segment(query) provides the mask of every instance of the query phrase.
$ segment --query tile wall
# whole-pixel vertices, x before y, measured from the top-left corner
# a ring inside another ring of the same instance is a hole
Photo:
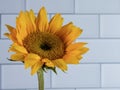
[[[7,51],[11,43],[12,42],[3,35],[7,30],[4,24],[9,24],[13,26],[15,26],[15,21],[16,17],[22,9],[23,11],[33,9],[37,15],[38,10],[43,6],[45,6],[48,12],[49,19],[56,13],[61,13],[64,18],[64,24],[65,24],[71,21],[75,24],[83,29],[83,33],[80,38],[76,41],[81,41],[88,42],[87,48],[88,46],[91,50],[86,54],[85,54],[83,59],[79,65],[69,65],[69,69],[68,72],[64,73],[58,69],[58,75],[55,74],[50,71],[46,73],[45,74],[45,90],[120,90],[120,0],[0,0],[0,90],[37,90],[37,77],[36,75],[32,76],[30,74],[30,70],[25,70],[23,64],[19,62],[11,62],[6,59],[11,55]]]

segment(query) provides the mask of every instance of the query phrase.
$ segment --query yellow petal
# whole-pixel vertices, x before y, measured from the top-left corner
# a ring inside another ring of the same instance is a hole
[[[79,64],[80,59],[82,59],[82,56],[81,55],[77,56],[69,54],[66,54],[66,56],[65,54],[63,58],[64,60],[67,64]]]
[[[4,33],[4,35],[10,39],[15,43],[17,43],[17,39],[10,34],[8,33]]]
[[[11,26],[6,24],[6,26],[8,29],[10,33],[15,34],[16,34],[16,32],[15,28]]]
[[[73,25],[73,23],[71,22],[65,25],[59,30],[55,33],[58,37],[61,37],[59,38],[63,41],[65,41],[66,37],[70,34],[71,34]]]
[[[68,23],[68,24],[63,26],[57,33],[56,31],[57,36],[58,36],[62,39],[66,46],[70,45],[82,32],[82,29],[78,28],[79,27],[74,26],[72,22]]]
[[[31,68],[31,75],[35,74],[38,70],[38,69],[42,67],[44,63],[40,61],[38,61],[38,62],[34,64]]]
[[[4,35],[6,36],[14,42],[17,43],[18,42],[16,36],[17,33],[15,28],[9,25],[6,25],[6,26],[8,29],[10,33],[5,33]]]
[[[19,45],[15,43],[13,44],[12,45],[9,50],[9,51],[13,51],[14,52],[27,54],[28,53],[26,49],[22,46]]]
[[[85,47],[81,49],[80,50],[81,54],[85,54],[89,49],[90,48]]]
[[[75,56],[84,54],[85,53],[89,50],[87,47],[83,47],[83,48],[71,51],[66,52],[66,54],[70,54]]]
[[[16,26],[17,34],[20,34],[22,37],[21,38],[25,37],[27,34],[27,25],[29,28],[28,24],[29,26],[29,22],[27,20],[28,17],[26,16],[25,12],[21,11],[19,15],[16,19]],[[29,29],[29,31],[30,31],[30,30]]]
[[[43,6],[40,10],[36,20],[36,26],[39,26],[37,28],[42,32],[46,31],[48,28],[48,22],[47,13],[44,7]]]
[[[24,62],[25,60],[25,68],[27,68],[33,65],[39,61],[40,61],[41,58],[39,58],[41,57],[36,54],[31,53],[26,56]]]
[[[88,43],[81,42],[77,42],[79,43],[70,44],[66,49],[66,51],[70,51],[83,48],[83,46],[87,44]]]
[[[64,19],[62,18],[60,14],[56,14],[51,20],[49,24],[49,28],[48,32],[54,33],[60,29],[61,29]]]
[[[67,70],[67,65],[63,59],[55,59],[57,60],[52,60],[52,61],[54,64],[56,66],[62,70],[65,71]]]
[[[10,39],[11,39],[11,35],[8,33],[4,33],[4,35]]]
[[[34,14],[33,10],[30,10],[29,15],[30,21],[31,19],[31,24],[34,32],[35,30],[36,32],[36,26],[35,22],[36,16]]]
[[[84,47],[80,49],[76,49],[72,51],[72,50],[65,53],[65,55],[63,57],[64,61],[68,64],[78,64],[79,62],[82,58],[82,54],[86,53],[89,49],[85,47]]]
[[[41,62],[44,62],[46,66],[50,67],[54,67],[54,64],[52,63],[53,62],[46,58],[41,60],[43,61]]]
[[[72,32],[67,36],[65,37],[64,42],[67,46],[68,45],[72,43],[82,32],[82,30],[81,29],[74,26],[72,27],[71,28]]]
[[[32,32],[36,30],[35,17],[34,12],[31,10],[30,12],[26,11],[26,12],[21,11],[19,15],[16,19],[16,27],[17,35],[16,36],[19,43],[22,44],[22,39],[23,41],[25,37]]]
[[[21,53],[15,53],[17,54],[12,54],[10,58],[13,60],[18,61],[24,61],[25,55]]]

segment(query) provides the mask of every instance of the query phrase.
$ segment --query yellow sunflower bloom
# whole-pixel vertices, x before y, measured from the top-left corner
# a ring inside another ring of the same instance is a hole
[[[43,69],[50,69],[54,70],[56,66],[57,67],[59,68],[63,71],[66,71],[67,69],[67,64],[78,64],[80,60],[81,58],[82,60],[82,55],[88,51],[88,48],[84,46],[87,44],[83,42],[74,43],[75,39],[82,33],[82,29],[81,29],[77,27],[71,22],[66,25],[62,26],[63,22],[63,19],[60,14],[55,14],[52,19],[48,23],[47,13],[44,7],[42,7],[39,12],[37,18],[35,15],[33,11],[32,10],[24,12],[22,10],[19,15],[16,19],[16,28],[13,27],[9,25],[6,25],[7,29],[8,27],[9,33],[8,33],[3,34],[13,41],[13,43],[10,48],[9,51],[16,52],[9,58],[13,61],[21,61],[24,63],[25,67],[26,68],[31,67],[31,73],[32,75],[38,71],[38,69],[42,68]]]

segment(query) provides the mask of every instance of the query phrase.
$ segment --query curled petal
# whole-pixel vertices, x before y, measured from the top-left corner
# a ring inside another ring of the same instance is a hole
[[[41,57],[36,54],[31,53],[26,56],[24,62],[25,60],[25,68],[27,68],[33,65],[39,61],[40,61],[41,58],[39,58]]]
[[[37,28],[38,29],[42,32],[46,31],[48,28],[48,22],[47,13],[44,7],[43,6],[40,10],[36,20],[36,24]]]
[[[40,61],[38,61],[38,62],[34,64],[31,68],[31,75],[35,74],[38,70],[38,69],[42,68],[42,67],[44,63]]]
[[[64,19],[62,18],[60,14],[56,14],[51,20],[49,24],[49,28],[48,32],[54,33],[58,31],[60,29],[61,29]]]
[[[15,44],[12,44],[9,50],[10,51],[14,51],[15,52],[27,54],[28,53],[26,49],[27,48],[23,48],[25,47],[18,45],[17,43],[13,43]]]
[[[52,61],[55,65],[56,66],[62,70],[65,71],[67,70],[67,65],[63,59],[55,59],[57,60],[52,60]]]

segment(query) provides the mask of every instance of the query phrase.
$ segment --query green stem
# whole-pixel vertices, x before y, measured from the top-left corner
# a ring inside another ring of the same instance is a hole
[[[44,73],[41,67],[37,72],[38,80],[38,84],[39,88],[38,86],[39,90],[44,90]]]

